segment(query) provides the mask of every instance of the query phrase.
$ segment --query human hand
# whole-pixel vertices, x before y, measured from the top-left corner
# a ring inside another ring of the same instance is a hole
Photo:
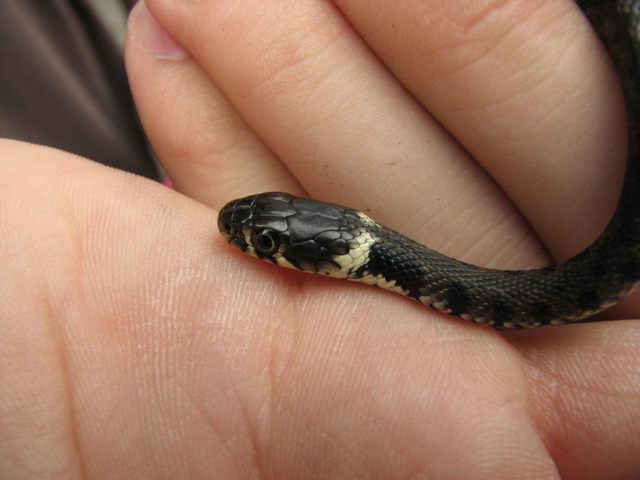
[[[380,5],[376,12],[358,2],[338,3],[352,24],[326,2],[250,3],[225,10],[225,2],[146,0],[157,19],[194,55],[159,58],[151,53],[148,20],[139,9],[132,19],[127,51],[130,75],[140,113],[158,156],[185,198],[151,183],[50,151],[15,143],[3,144],[3,230],[12,232],[2,244],[4,262],[2,371],[8,397],[2,418],[11,439],[8,452],[29,466],[35,458],[87,476],[137,478],[235,478],[257,475],[273,478],[443,478],[554,478],[613,478],[638,472],[640,398],[637,321],[588,324],[500,334],[488,328],[445,317],[407,299],[366,287],[279,269],[236,253],[215,233],[215,214],[187,197],[217,208],[232,197],[268,190],[282,190],[347,204],[445,253],[474,263],[505,268],[532,267],[569,255],[592,240],[613,206],[620,163],[598,163],[620,145],[620,106],[598,96],[615,84],[570,3],[476,11],[480,2],[429,2],[433,23],[420,25],[415,3]],[[570,72],[545,41],[547,28],[557,51],[581,60]],[[584,44],[565,34],[567,22],[584,35]],[[436,116],[434,121],[404,89],[405,85]],[[34,431],[23,426],[47,428],[48,435],[32,443]],[[540,43],[532,52],[520,47],[529,36]],[[634,315],[637,305],[632,300],[619,315]],[[547,55],[558,76],[541,69]],[[585,236],[567,241],[575,229]],[[504,48],[513,56],[499,63]]]
[[[540,5],[490,2],[409,2],[376,5],[360,2],[316,2],[312,5],[251,3],[238,8],[221,2],[193,5],[155,0],[148,3],[160,21],[194,57],[181,62],[143,61],[133,53],[130,63],[138,105],[159,156],[182,191],[216,208],[236,196],[278,189],[356,207],[385,224],[450,255],[477,264],[502,268],[536,267],[567,258],[588,245],[605,225],[616,202],[625,160],[624,109],[616,77],[586,21],[570,1]],[[518,472],[556,467],[566,475],[599,477],[602,467],[610,475],[612,462],[624,470],[636,460],[605,461],[597,452],[609,451],[600,441],[581,443],[580,438],[611,438],[611,423],[595,433],[588,418],[595,405],[581,397],[587,383],[572,383],[606,359],[594,400],[613,387],[635,392],[626,409],[612,406],[605,411],[630,414],[623,423],[634,426],[617,440],[632,457],[638,445],[638,360],[633,360],[637,336],[622,349],[617,341],[638,325],[614,323],[500,335],[440,316],[387,294],[284,271],[238,257],[239,266],[228,272],[227,280],[258,298],[249,316],[264,319],[265,303],[277,302],[271,317],[314,333],[317,317],[328,339],[304,347],[323,364],[295,362],[297,372],[331,371],[337,383],[363,376],[381,391],[337,388],[332,384],[305,385],[317,399],[336,392],[373,402],[392,389],[398,397],[389,410],[355,410],[328,399],[320,413],[298,406],[297,419],[323,418],[324,433],[340,442],[345,437],[327,427],[326,418],[338,414],[350,419],[350,433],[365,419],[393,418],[384,430],[404,434],[382,463],[405,462],[416,469],[456,465],[455,478],[483,476],[477,465],[490,457],[490,477],[509,476],[502,461]],[[362,427],[358,433],[371,439],[376,448],[352,448],[349,455],[372,472],[382,472],[378,459],[385,443]],[[448,432],[458,436],[479,422],[485,427],[462,445],[441,442]],[[638,314],[637,296],[610,314],[624,318]],[[336,466],[329,477],[336,478],[344,465],[318,447],[328,464]],[[493,415],[508,404],[513,421],[496,422]],[[632,375],[612,381],[609,373],[623,364]],[[417,326],[406,345],[402,337],[411,317]],[[485,441],[488,437],[523,449],[518,452]],[[412,386],[399,391],[387,383],[406,379]],[[345,358],[332,358],[337,335]],[[566,425],[576,425],[580,435],[563,433]],[[513,458],[535,460],[535,466],[514,463]],[[379,375],[391,361],[397,371]],[[466,388],[482,393],[470,402]],[[483,365],[480,371],[468,371],[471,364]],[[484,347],[505,356],[497,360]],[[357,363],[354,358],[363,348],[366,353]],[[434,433],[433,423],[447,430]],[[364,373],[349,371],[355,363]],[[343,330],[359,332],[355,339]],[[505,452],[496,458],[487,452]]]

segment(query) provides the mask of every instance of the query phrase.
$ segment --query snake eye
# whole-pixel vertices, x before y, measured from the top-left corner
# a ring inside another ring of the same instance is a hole
[[[251,235],[251,243],[257,252],[264,255],[272,255],[277,252],[280,246],[280,242],[277,234],[270,230],[264,229],[266,230],[254,231]]]

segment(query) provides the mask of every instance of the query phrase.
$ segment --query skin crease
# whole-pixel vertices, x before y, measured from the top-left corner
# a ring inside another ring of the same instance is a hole
[[[285,479],[316,478],[492,478],[632,479],[640,474],[640,323],[636,321],[595,323],[505,333],[440,315],[399,296],[366,287],[279,269],[233,251],[217,233],[214,210],[232,198],[267,190],[282,190],[347,204],[445,253],[479,264],[507,268],[532,268],[571,255],[594,239],[615,203],[624,156],[624,114],[611,65],[572,1],[448,1],[364,2],[228,1],[148,0],[132,14],[126,48],[128,72],[141,119],[158,156],[180,192],[51,149],[0,140],[0,392],[0,478],[262,478]],[[608,315],[634,319],[640,311],[636,295]],[[170,41],[146,10],[190,53]]]

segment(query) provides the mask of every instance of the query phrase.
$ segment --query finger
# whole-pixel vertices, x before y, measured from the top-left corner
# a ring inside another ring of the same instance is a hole
[[[543,263],[547,258],[527,225],[495,185],[456,142],[435,122],[389,73],[345,20],[328,2],[249,2],[236,9],[228,2],[175,2],[168,0],[149,0],[148,5],[158,22],[190,51],[244,120],[293,173],[307,192],[322,199],[351,205],[371,214],[378,220],[406,233],[429,239],[429,245],[469,261],[503,267],[525,267]]]
[[[232,198],[261,191],[282,190],[302,194],[303,190],[282,164],[245,123],[194,59],[178,44],[162,31],[148,11],[144,2],[140,2],[130,15],[126,45],[127,70],[140,117],[155,152],[176,187],[181,191],[206,204],[219,207]]]
[[[626,141],[624,109],[620,86],[611,63],[587,21],[573,1],[538,1],[528,2],[485,0],[433,1],[385,2],[372,9],[369,2],[336,0],[336,3],[385,63],[492,176],[533,226],[557,260],[567,259],[589,245],[606,225],[617,200],[624,168]]]
[[[529,332],[508,332],[507,337],[523,355],[528,373],[532,415],[543,434],[547,446],[563,478],[633,478],[640,469],[640,463],[637,453],[640,449],[640,363],[637,353],[637,346],[640,339],[640,322],[618,322],[614,324],[587,324],[567,328]]]

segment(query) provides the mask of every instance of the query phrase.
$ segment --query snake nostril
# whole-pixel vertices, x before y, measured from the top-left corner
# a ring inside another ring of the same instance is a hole
[[[232,236],[234,235],[234,227],[232,223],[226,220],[219,216],[217,224],[218,224],[218,228],[221,234]]]
[[[218,218],[218,223],[217,221],[218,227],[220,232],[225,233],[230,233],[232,230],[232,224],[222,218],[221,214]]]

